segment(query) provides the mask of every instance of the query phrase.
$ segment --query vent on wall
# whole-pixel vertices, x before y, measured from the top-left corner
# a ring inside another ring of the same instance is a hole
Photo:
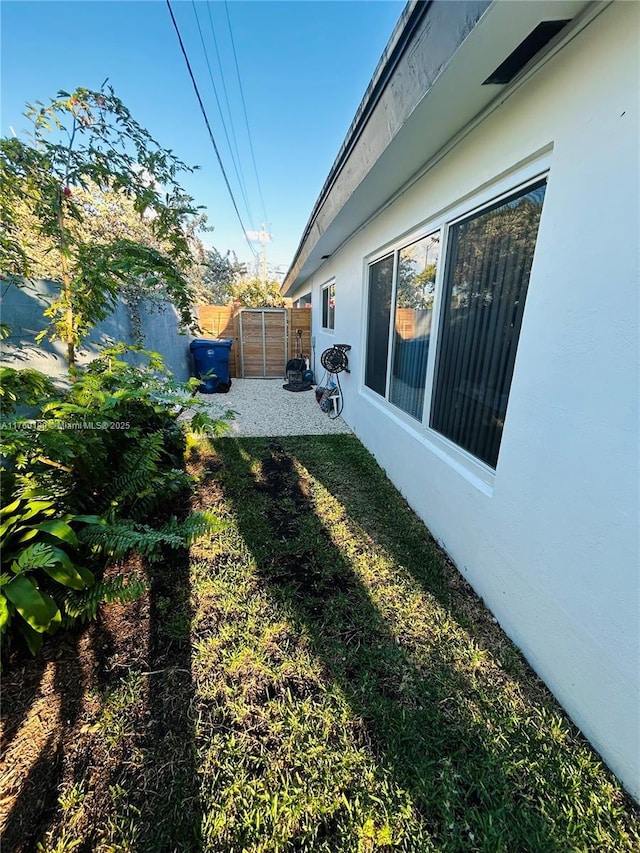
[[[537,55],[565,25],[570,22],[568,18],[563,20],[546,21],[539,23],[500,65],[494,71],[482,84],[505,84],[510,82],[517,73],[527,65],[533,57]]]

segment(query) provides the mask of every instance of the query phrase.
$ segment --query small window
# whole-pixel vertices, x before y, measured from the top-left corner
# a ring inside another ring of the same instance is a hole
[[[328,330],[333,330],[335,327],[335,283],[331,283],[324,286],[321,291],[322,317],[322,328]]]
[[[293,304],[293,308],[311,308],[312,300],[311,293],[308,293],[296,300]]]

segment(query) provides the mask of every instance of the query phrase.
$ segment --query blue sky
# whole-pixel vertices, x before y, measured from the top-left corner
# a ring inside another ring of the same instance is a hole
[[[264,218],[247,133],[227,18],[228,11],[262,196],[274,240],[267,247],[268,262],[284,271],[289,265],[313,205],[405,2],[385,0],[272,0],[196,2],[196,10],[230,138],[236,133],[237,153],[251,215],[247,212],[225,136],[191,0],[173,0],[172,6],[242,218],[248,228],[259,229]],[[222,251],[233,249],[244,262],[251,257],[221,175],[164,0],[38,0],[3,0],[1,7],[2,42],[1,135],[28,127],[23,115],[25,102],[53,98],[58,89],[98,88],[106,77],[136,118],[164,147],[171,148],[186,163],[202,167],[194,176],[183,176],[182,185],[205,207],[214,230],[204,240]],[[234,128],[230,125],[212,33],[213,23]]]

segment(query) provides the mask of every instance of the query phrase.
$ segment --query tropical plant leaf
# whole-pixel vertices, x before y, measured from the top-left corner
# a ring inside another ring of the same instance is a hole
[[[102,525],[106,524],[106,520],[97,515],[75,515],[73,517],[74,521],[79,522],[90,524],[98,524]]]
[[[9,504],[4,506],[0,510],[0,517],[11,515],[16,512],[20,505],[21,499],[19,498]]]
[[[30,541],[38,536],[38,530],[34,527],[25,528],[20,526],[13,534],[17,537],[16,541],[23,546],[25,543]],[[19,536],[17,536],[18,532],[22,534]],[[23,529],[25,532],[21,533]]]
[[[51,620],[49,625],[45,632],[48,634],[53,634],[61,627],[62,623],[62,614],[59,608],[57,608],[56,612]]]
[[[18,623],[18,628],[25,638],[28,648],[32,655],[36,655],[40,650],[42,646],[43,640],[42,634],[34,630],[27,622],[20,620]]]
[[[38,542],[26,547],[11,564],[11,571],[17,574],[22,574],[35,569],[54,565],[58,559],[52,546],[46,543]]]
[[[55,511],[53,502],[49,500],[28,500],[26,506],[25,510],[20,516],[20,520],[24,522],[34,517],[39,514],[50,515],[54,513]]]
[[[41,592],[33,581],[23,576],[18,576],[3,587],[4,593],[9,601],[13,604],[20,615],[35,631],[42,633],[48,629],[59,610],[54,600],[48,594]]]
[[[87,583],[76,567],[71,562],[68,558],[65,562],[57,560],[54,564],[43,566],[43,571],[59,583],[67,587],[78,590],[84,589],[87,585]]]
[[[6,520],[0,527],[0,542],[10,535],[15,535],[17,529],[22,529],[20,526],[20,517],[13,515]]]
[[[75,568],[85,582],[85,587],[92,586],[95,582],[95,578],[94,574],[90,570],[83,566],[77,565],[76,564]]]
[[[4,632],[6,628],[10,622],[10,614],[11,616],[9,605],[7,600],[3,593],[0,593],[0,632]]]
[[[37,529],[65,542],[75,547],[79,544],[75,533],[68,523],[58,519],[51,519],[53,520],[43,522],[37,525]]]

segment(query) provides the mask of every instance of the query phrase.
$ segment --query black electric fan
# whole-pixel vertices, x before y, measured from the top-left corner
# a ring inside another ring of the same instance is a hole
[[[320,388],[316,388],[316,396],[321,392],[318,401],[323,409],[329,413],[329,417],[333,419],[341,414],[343,407],[343,400],[342,391],[338,374],[344,371],[349,373],[347,352],[351,349],[351,345],[339,344],[325,350],[320,357],[321,364],[325,371],[325,377]],[[333,396],[335,398],[334,415],[331,414],[331,405],[330,400]],[[336,381],[331,381],[334,376]]]
[[[343,371],[349,373],[347,352],[351,349],[350,345],[340,344],[342,345],[336,345],[324,351],[321,356],[321,364],[328,373],[337,374]]]

